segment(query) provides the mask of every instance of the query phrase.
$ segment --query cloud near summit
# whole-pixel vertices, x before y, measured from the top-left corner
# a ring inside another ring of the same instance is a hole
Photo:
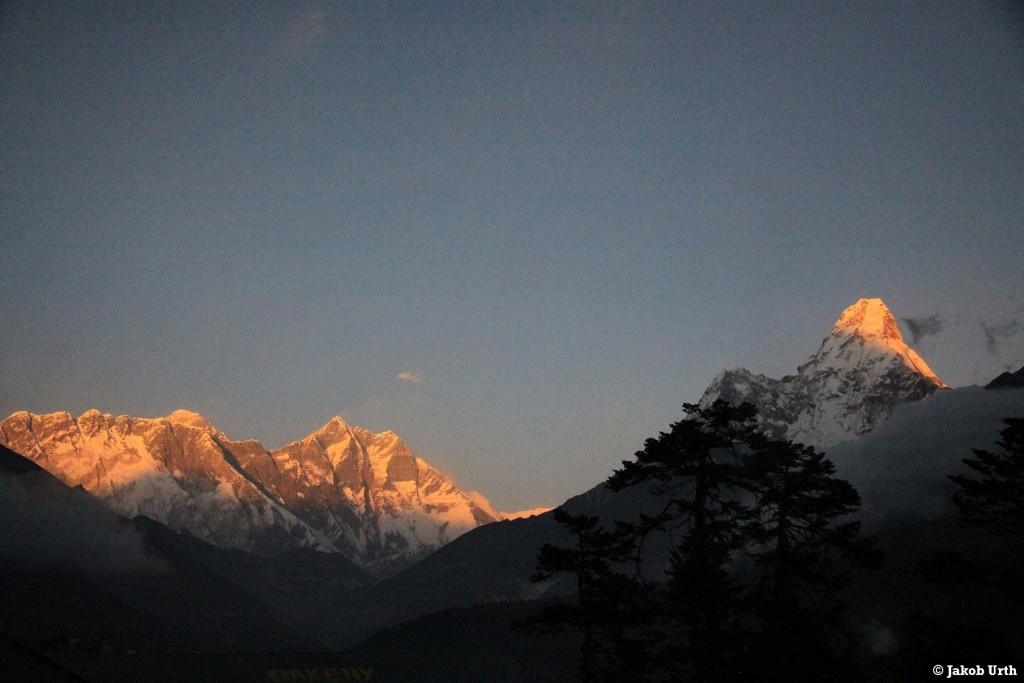
[[[934,336],[940,333],[943,328],[943,324],[940,318],[936,313],[925,317],[915,318],[903,318],[912,336],[912,343],[916,344],[922,339],[929,336]]]
[[[417,385],[422,384],[423,378],[421,374],[417,373],[413,373],[406,371],[401,371],[396,377],[397,379]]]

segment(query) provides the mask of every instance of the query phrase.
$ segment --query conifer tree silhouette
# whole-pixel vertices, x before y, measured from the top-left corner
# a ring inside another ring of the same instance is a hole
[[[842,635],[837,630],[843,606],[836,593],[849,581],[849,563],[873,567],[881,558],[872,541],[859,538],[860,523],[849,518],[861,505],[860,495],[848,481],[835,478],[835,466],[814,448],[790,441],[775,440],[759,443],[745,459],[748,487],[755,497],[750,518],[744,529],[748,553],[757,571],[747,594],[759,624],[747,657],[747,670],[769,680],[834,676],[837,669],[837,644]]]
[[[975,458],[966,458],[962,462],[979,476],[948,475],[959,486],[952,499],[960,512],[960,522],[966,526],[990,532],[1000,539],[1001,552],[996,556],[966,557],[958,551],[939,550],[921,561],[920,568],[926,577],[937,582],[975,582],[997,587],[1014,600],[1024,600],[1024,573],[1020,568],[1019,558],[1024,557],[1024,418],[1007,417],[996,444],[1001,452],[972,448]]]
[[[700,681],[722,681],[734,669],[743,637],[739,601],[742,588],[727,570],[731,557],[743,545],[742,526],[750,512],[738,494],[745,488],[742,454],[751,443],[760,443],[763,439],[754,430],[755,407],[747,403],[735,407],[720,399],[707,408],[684,403],[686,418],[672,425],[670,431],[648,440],[633,462],[627,461],[605,483],[613,491],[648,483],[651,491],[665,502],[661,514],[643,518],[634,530],[640,538],[654,530],[666,531],[679,539],[673,547],[659,617],[666,622],[665,631],[676,636],[657,651],[659,664],[671,673]]]
[[[962,521],[968,525],[987,526],[997,533],[1008,536],[1024,533],[1024,418],[1004,418],[1006,427],[1000,431],[1000,438],[996,443],[1002,452],[997,453],[981,449],[971,449],[975,456],[962,462],[981,477],[977,479],[961,475],[949,476],[960,487],[953,499],[960,511]]]
[[[575,540],[575,547],[568,548],[546,544],[540,550],[536,572],[530,579],[535,582],[547,581],[562,573],[574,574],[576,599],[574,604],[561,602],[548,605],[516,626],[533,632],[557,631],[569,626],[577,629],[583,637],[577,662],[580,681],[587,683],[641,677],[650,669],[650,658],[645,655],[644,643],[651,636],[641,634],[645,620],[643,585],[629,574],[618,569],[632,556],[634,540],[630,529],[620,525],[611,530],[601,527],[597,516],[573,516],[561,509],[555,509],[554,520],[567,529]]]
[[[755,430],[755,407],[746,403],[736,406],[720,400],[707,407],[684,403],[685,418],[646,444],[605,482],[612,492],[645,485],[659,512],[604,524],[595,516],[574,516],[557,509],[554,518],[574,536],[575,547],[543,546],[533,580],[546,581],[561,573],[575,575],[576,603],[549,605],[528,621],[533,628],[576,628],[583,635],[578,668],[582,681],[634,679],[712,681],[801,679],[810,675],[834,678],[843,632],[837,626],[843,605],[834,593],[847,582],[849,564],[872,565],[880,558],[872,543],[859,538],[860,524],[849,517],[860,508],[860,496],[848,482],[836,478],[834,465],[811,447],[783,440],[770,440]],[[645,540],[653,533],[668,534],[670,551],[665,576],[644,576]]]

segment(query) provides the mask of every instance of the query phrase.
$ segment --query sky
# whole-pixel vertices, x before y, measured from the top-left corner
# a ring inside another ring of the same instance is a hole
[[[906,339],[951,387],[981,383],[1024,362],[1024,11],[1011,2],[549,3],[11,2],[0,5],[0,413],[88,410],[155,418],[182,407],[198,411],[234,439],[256,438],[273,449],[305,436],[335,416],[373,431],[395,431],[426,461],[505,510],[552,506],[591,487],[673,422],[722,369],[741,367],[781,378],[813,353],[842,311],[862,297],[881,297],[898,317]]]

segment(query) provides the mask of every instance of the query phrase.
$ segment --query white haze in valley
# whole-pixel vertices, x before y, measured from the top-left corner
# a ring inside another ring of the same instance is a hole
[[[840,444],[826,451],[826,456],[836,464],[838,476],[849,480],[861,493],[864,502],[860,516],[867,530],[887,520],[928,520],[944,517],[956,511],[950,499],[956,487],[947,475],[971,473],[961,460],[974,456],[971,449],[1000,450],[994,445],[1007,417],[1024,417],[1024,389],[985,390],[978,386],[938,392],[923,400],[899,405],[888,420],[858,439]]]
[[[161,571],[167,569],[163,562],[145,551],[143,538],[125,521],[119,519],[82,491],[57,489],[64,487],[57,481],[39,485],[44,473],[16,476],[0,472],[0,562],[26,562],[32,565],[49,564],[65,565],[92,572],[127,571]]]

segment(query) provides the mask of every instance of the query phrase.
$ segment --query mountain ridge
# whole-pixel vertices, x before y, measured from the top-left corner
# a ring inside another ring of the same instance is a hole
[[[70,486],[81,486],[127,518],[144,514],[178,531],[184,530],[215,545],[272,554],[299,547],[342,553],[362,567],[388,571],[430,552],[475,526],[505,518],[482,495],[462,493],[447,477],[417,457],[397,435],[389,431],[377,434],[348,424],[337,416],[301,439],[270,452],[257,440],[234,441],[198,413],[181,409],[159,418],[116,417],[91,408],[77,418],[65,411],[42,414],[19,410],[0,423],[0,442],[48,470]]]
[[[774,438],[787,438],[821,447],[828,447],[868,432],[886,419],[898,403],[920,399],[948,387],[917,353],[905,343],[894,316],[881,299],[861,299],[844,311],[823,340],[820,348],[798,367],[796,374],[775,379],[740,368],[720,372],[704,392],[699,404],[706,407],[719,398],[735,404],[748,401],[757,407],[761,429]]]

